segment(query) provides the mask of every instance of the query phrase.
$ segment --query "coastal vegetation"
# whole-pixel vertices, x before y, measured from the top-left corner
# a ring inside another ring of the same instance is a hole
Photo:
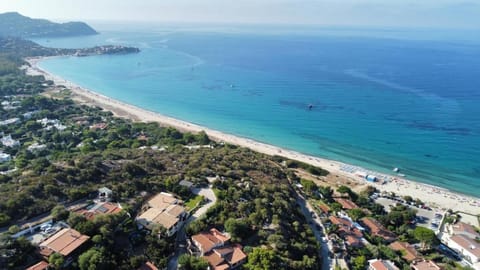
[[[90,236],[93,246],[81,254],[71,267],[88,270],[95,266],[110,269],[130,269],[148,260],[164,268],[173,249],[174,238],[159,238],[160,232],[146,235],[138,231],[130,217],[136,216],[147,195],[164,191],[176,194],[184,200],[192,199],[192,204],[198,201],[187,188],[179,184],[181,180],[188,180],[197,185],[208,185],[207,179],[216,178],[213,184],[218,200],[203,218],[191,224],[188,229],[189,235],[214,226],[228,231],[233,240],[242,244],[246,252],[254,254],[245,267],[249,269],[260,269],[269,265],[278,265],[285,269],[317,269],[321,260],[317,252],[318,244],[295,199],[296,195],[287,177],[290,169],[278,163],[274,158],[240,147],[211,141],[205,133],[182,133],[172,128],[161,127],[156,123],[141,123],[119,118],[99,108],[76,104],[66,95],[53,97],[44,91],[56,87],[41,77],[26,76],[19,68],[25,64],[20,58],[27,56],[53,55],[64,51],[51,51],[20,39],[0,39],[3,49],[0,61],[7,63],[0,78],[0,94],[3,100],[15,106],[6,110],[1,108],[2,120],[19,117],[16,121],[0,126],[0,133],[19,143],[0,147],[1,151],[14,158],[0,164],[0,196],[6,199],[0,201],[0,224],[4,229],[15,228],[11,233],[17,232],[23,221],[48,213],[57,220],[63,220],[80,233]],[[104,186],[110,187],[125,211],[118,214],[87,219],[83,216],[66,210],[66,205],[93,199],[97,193],[97,189]],[[18,256],[32,251],[33,247],[22,237],[15,239],[6,237],[1,244],[4,263],[10,268],[23,267],[34,260],[35,255],[29,255],[26,260],[18,260]],[[193,270],[204,262],[192,258],[181,257]],[[63,257],[51,256],[51,265],[62,265]],[[258,258],[265,252],[274,255],[269,262]],[[132,245],[122,246],[117,243],[127,240]],[[146,255],[126,256],[133,251]],[[290,167],[301,167],[305,165],[291,163]],[[323,175],[327,172],[311,167]],[[7,251],[17,246],[14,253]],[[193,145],[210,147],[189,147]]]

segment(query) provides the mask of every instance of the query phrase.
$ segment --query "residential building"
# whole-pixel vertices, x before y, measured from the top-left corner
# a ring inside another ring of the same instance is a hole
[[[11,154],[5,154],[7,153],[0,152],[0,163],[7,162],[11,160],[13,158],[9,155]]]
[[[35,114],[39,112],[37,111],[29,111],[31,112],[27,112],[23,114],[24,119],[29,119]]]
[[[185,180],[183,180],[179,182],[179,185],[183,186],[189,189],[193,188],[194,184],[192,182]]]
[[[335,201],[342,205],[342,209],[349,210],[359,208],[355,203],[350,200],[341,198],[339,198],[335,199]]]
[[[113,191],[110,189],[106,187],[103,187],[98,189],[98,200],[100,200],[102,202],[107,201],[111,201],[113,198]]]
[[[46,149],[47,147],[47,145],[45,144],[39,144],[35,142],[31,145],[27,147],[27,150],[33,153],[42,151]]]
[[[18,118],[10,118],[12,119],[8,119],[6,120],[0,121],[0,126],[14,124],[20,121],[20,119]]]
[[[75,212],[85,216],[86,218],[90,220],[94,219],[95,216],[103,214],[105,215],[108,214],[113,214],[121,212],[122,210],[121,206],[119,204],[108,202],[104,202],[102,203],[98,203],[87,209],[81,209]]]
[[[12,139],[11,135],[7,135],[9,136],[2,137],[0,140],[0,141],[4,146],[9,147],[15,147],[20,145],[20,142],[17,140]]]
[[[469,238],[474,239],[480,238],[480,235],[475,229],[472,225],[462,222],[458,222],[449,226],[448,227],[448,231],[450,235],[463,235]]]
[[[377,236],[383,238],[385,241],[390,242],[394,241],[396,239],[396,235],[388,230],[375,219],[370,217],[366,217],[361,219],[361,221],[366,228],[370,233],[373,236]]]
[[[48,259],[49,256],[54,253],[59,253],[67,258],[72,257],[78,255],[84,245],[91,237],[84,235],[73,229],[69,228],[65,228],[45,240],[39,244],[39,252],[44,258]]]
[[[158,269],[154,264],[150,262],[147,262],[145,263],[136,270],[158,270]]]
[[[382,260],[375,259],[373,260],[369,260],[369,265],[368,270],[399,270],[399,268],[394,265],[394,263],[388,260]]]
[[[331,210],[329,206],[322,202],[320,202],[319,201],[318,206],[323,213],[328,214],[329,214]]]
[[[223,246],[230,240],[230,236],[226,233],[222,233],[213,227],[209,232],[202,232],[198,234],[192,236],[192,241],[199,251],[199,255],[202,256],[206,253],[210,251],[214,248]]]
[[[247,255],[242,251],[242,247],[239,244],[229,245],[230,235],[221,232],[214,228],[213,228],[206,232],[202,232],[191,237],[193,246],[189,247],[192,254],[196,254],[205,258],[213,270],[223,270],[234,269],[240,266],[246,261]]]
[[[409,262],[411,262],[420,259],[421,256],[419,255],[417,251],[413,246],[408,243],[404,242],[396,241],[389,245],[390,248],[396,251],[400,251],[401,252],[403,256],[402,257]]]
[[[165,228],[168,236],[172,236],[181,226],[187,217],[187,214],[184,207],[182,206],[183,202],[177,199],[172,195],[164,192],[158,194],[148,201],[142,209],[143,213],[137,218],[137,222],[139,226],[144,228],[151,229],[153,225],[158,224]]]
[[[480,262],[480,243],[477,242],[473,239],[469,238],[464,235],[460,234],[456,235],[454,235],[448,239],[448,246],[462,254],[464,258],[468,261],[472,263],[476,263]]]
[[[48,263],[44,261],[41,261],[25,269],[28,270],[46,270],[50,269],[50,268]]]
[[[52,119],[44,118],[36,121],[41,124],[47,130],[49,130],[53,128],[57,128],[56,129],[61,131],[67,128],[64,124],[63,126],[58,119]]]
[[[362,231],[355,227],[353,223],[349,220],[345,218],[341,217],[331,216],[329,218],[332,223],[333,224],[338,226],[338,228],[336,232],[338,236],[344,239],[346,244],[353,247],[360,247],[363,245],[362,241],[363,235]]]
[[[232,246],[216,248],[211,251],[204,256],[213,270],[226,270],[235,269],[242,265],[242,264],[246,262],[247,256],[242,250],[241,246],[237,244]]]
[[[410,265],[411,269],[416,270],[440,270],[443,268],[440,268],[437,264],[430,260],[426,261],[427,260],[423,260],[421,261],[416,261],[411,263]]]
[[[91,127],[90,125],[90,129],[96,130],[97,129],[103,130],[104,129],[108,127],[108,124],[106,123],[97,123],[93,124]]]

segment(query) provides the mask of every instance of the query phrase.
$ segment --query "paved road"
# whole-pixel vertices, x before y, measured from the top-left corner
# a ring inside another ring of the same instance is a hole
[[[297,202],[300,206],[305,217],[307,221],[310,225],[317,240],[321,243],[321,248],[318,252],[322,259],[322,270],[328,270],[332,268],[332,261],[329,256],[329,251],[328,242],[324,241],[326,233],[325,229],[318,216],[315,213],[315,218],[312,218],[311,212],[315,212],[313,207],[306,201],[304,197],[298,194],[297,198]],[[317,226],[320,228],[318,230]]]
[[[28,225],[33,225],[48,221],[52,219],[52,218],[49,211],[45,213],[21,222],[17,222],[15,225],[19,226],[21,228],[28,228]],[[62,203],[59,205],[63,205],[69,210],[77,209],[83,207],[84,207],[88,204],[86,204],[87,198],[85,198],[73,202],[67,203]],[[5,226],[7,227],[0,228],[0,234],[5,233],[3,232],[9,231],[8,230],[10,226]]]
[[[206,213],[209,208],[214,205],[217,199],[212,189],[210,188],[194,188],[191,192],[197,195],[202,195],[209,201],[201,207],[197,210],[196,210],[194,214],[190,216],[184,224],[179,230],[176,235],[175,252],[173,256],[170,259],[168,263],[168,270],[176,270],[178,263],[178,258],[183,254],[187,252],[186,248],[186,244],[187,236],[185,232],[185,227],[191,222],[199,218]]]

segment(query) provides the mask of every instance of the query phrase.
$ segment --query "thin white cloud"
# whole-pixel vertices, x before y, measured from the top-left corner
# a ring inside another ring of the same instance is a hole
[[[480,27],[480,1],[467,0],[327,0],[0,0],[0,11],[18,11],[28,16],[54,19],[109,20],[136,21],[235,22],[260,23],[311,24],[334,25],[404,26],[473,27]]]

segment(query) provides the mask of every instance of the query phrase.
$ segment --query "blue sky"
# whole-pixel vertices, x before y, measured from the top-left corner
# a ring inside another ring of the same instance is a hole
[[[480,28],[480,0],[0,0],[0,12],[11,11],[17,11],[27,16],[61,20],[83,20],[87,21],[98,20],[135,21],[209,22],[310,24],[350,26],[380,26],[425,27],[473,28]]]

